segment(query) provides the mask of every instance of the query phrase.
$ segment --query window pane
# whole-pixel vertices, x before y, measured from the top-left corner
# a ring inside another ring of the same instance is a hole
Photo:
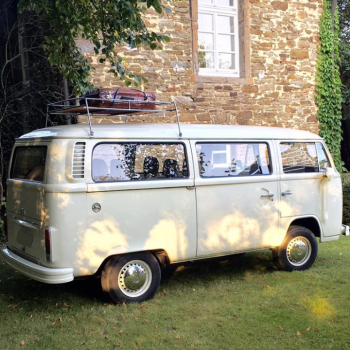
[[[232,35],[218,35],[218,50],[220,51],[224,51],[228,52],[231,51],[235,51],[234,42],[234,36]]]
[[[318,162],[315,143],[309,143],[298,142],[294,143],[280,143],[280,149],[282,160],[283,169],[284,173],[296,173],[317,172],[319,171]]]
[[[233,17],[225,16],[217,16],[217,31],[220,33],[234,33],[234,19]]]
[[[213,163],[216,164],[225,164],[227,163],[226,156],[226,151],[225,153],[219,152],[221,153],[213,153]]]
[[[33,181],[42,182],[44,179],[45,167],[47,148],[46,146],[36,146],[32,147],[17,147],[15,152],[12,165],[11,178],[17,179],[21,179],[29,181]]]
[[[219,69],[235,69],[235,55],[233,54],[219,54]]]
[[[199,62],[199,67],[202,68],[208,68],[213,69],[214,67],[214,55],[213,53],[203,52],[198,52]]]
[[[96,146],[93,152],[92,177],[94,181],[101,182],[108,182],[138,180],[143,180],[179,178],[188,178],[187,160],[186,159],[184,145],[179,143],[166,143],[162,144],[142,143],[114,143],[112,144],[101,144]]]
[[[231,0],[217,0],[217,4],[220,6],[231,6],[235,5],[232,3],[235,1]],[[200,0],[200,2],[202,1],[204,0]]]
[[[213,15],[209,14],[199,13],[198,16],[198,23],[199,25],[198,30],[200,31],[213,32]]]
[[[199,0],[199,3],[202,4],[212,4],[213,2],[213,0]]]
[[[202,50],[214,50],[213,39],[213,34],[198,33],[199,43],[199,49]]]
[[[316,143],[318,155],[319,167],[321,169],[323,169],[331,167],[331,164],[328,158],[325,150],[322,144],[320,143]]]
[[[207,178],[216,177],[242,176],[267,175],[271,173],[269,153],[267,144],[262,143],[258,144],[238,143],[217,144],[211,143],[197,143],[196,146],[198,164],[201,177]]]

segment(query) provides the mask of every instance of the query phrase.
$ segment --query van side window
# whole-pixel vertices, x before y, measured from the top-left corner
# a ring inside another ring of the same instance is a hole
[[[47,146],[30,146],[28,147],[17,147],[14,154],[12,163],[11,176],[12,179],[18,179],[28,181],[43,182],[44,178],[46,157],[47,151]]]
[[[206,178],[218,177],[241,176],[270,175],[272,172],[269,151],[267,143],[196,143],[196,149],[199,169],[201,177]]]
[[[92,177],[95,182],[108,182],[138,180],[147,180],[170,179],[188,178],[189,174],[187,166],[188,162],[186,157],[184,144],[180,143],[141,143],[103,143],[96,146],[93,151],[92,164]]]
[[[325,150],[323,145],[322,144],[318,142],[319,143],[316,143],[318,158],[319,162],[319,166],[320,170],[331,167],[331,164]]]
[[[297,142],[292,142],[288,143],[280,143],[280,150],[282,159],[283,173],[298,173],[319,172],[319,168],[316,147],[315,143]]]

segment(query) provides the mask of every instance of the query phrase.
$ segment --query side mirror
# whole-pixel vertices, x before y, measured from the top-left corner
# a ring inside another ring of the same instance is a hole
[[[322,168],[321,171],[323,172],[323,176],[329,180],[332,180],[330,179],[334,178],[335,174],[335,170],[333,168],[329,167],[330,168]]]

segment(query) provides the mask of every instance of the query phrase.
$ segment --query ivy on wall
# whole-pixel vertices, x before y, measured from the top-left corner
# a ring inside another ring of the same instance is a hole
[[[320,123],[320,134],[324,139],[332,155],[338,171],[344,171],[343,164],[340,153],[340,143],[342,139],[342,134],[341,123],[342,115],[341,110],[342,106],[341,83],[339,69],[339,63],[340,63],[338,42],[339,28],[339,23],[338,12],[336,10],[334,30],[332,25],[331,0],[323,0],[323,12],[319,23],[320,31],[320,42],[318,54],[316,76],[316,103],[318,107],[318,112],[317,117]]]

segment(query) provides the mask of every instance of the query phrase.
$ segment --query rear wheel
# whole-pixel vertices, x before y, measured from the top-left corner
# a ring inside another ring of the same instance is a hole
[[[161,278],[161,273],[159,264],[156,258],[150,253],[145,252],[139,253],[130,254],[120,257],[111,258],[105,266],[102,272],[101,281],[103,291],[111,300],[117,303],[124,302],[141,302],[150,299],[156,294]]]
[[[317,241],[313,233],[307,228],[300,226],[291,226],[285,239],[281,246],[273,253],[275,264],[276,262],[277,267],[283,270],[290,271],[299,270],[297,271],[305,270],[311,267],[316,260],[318,249]]]

